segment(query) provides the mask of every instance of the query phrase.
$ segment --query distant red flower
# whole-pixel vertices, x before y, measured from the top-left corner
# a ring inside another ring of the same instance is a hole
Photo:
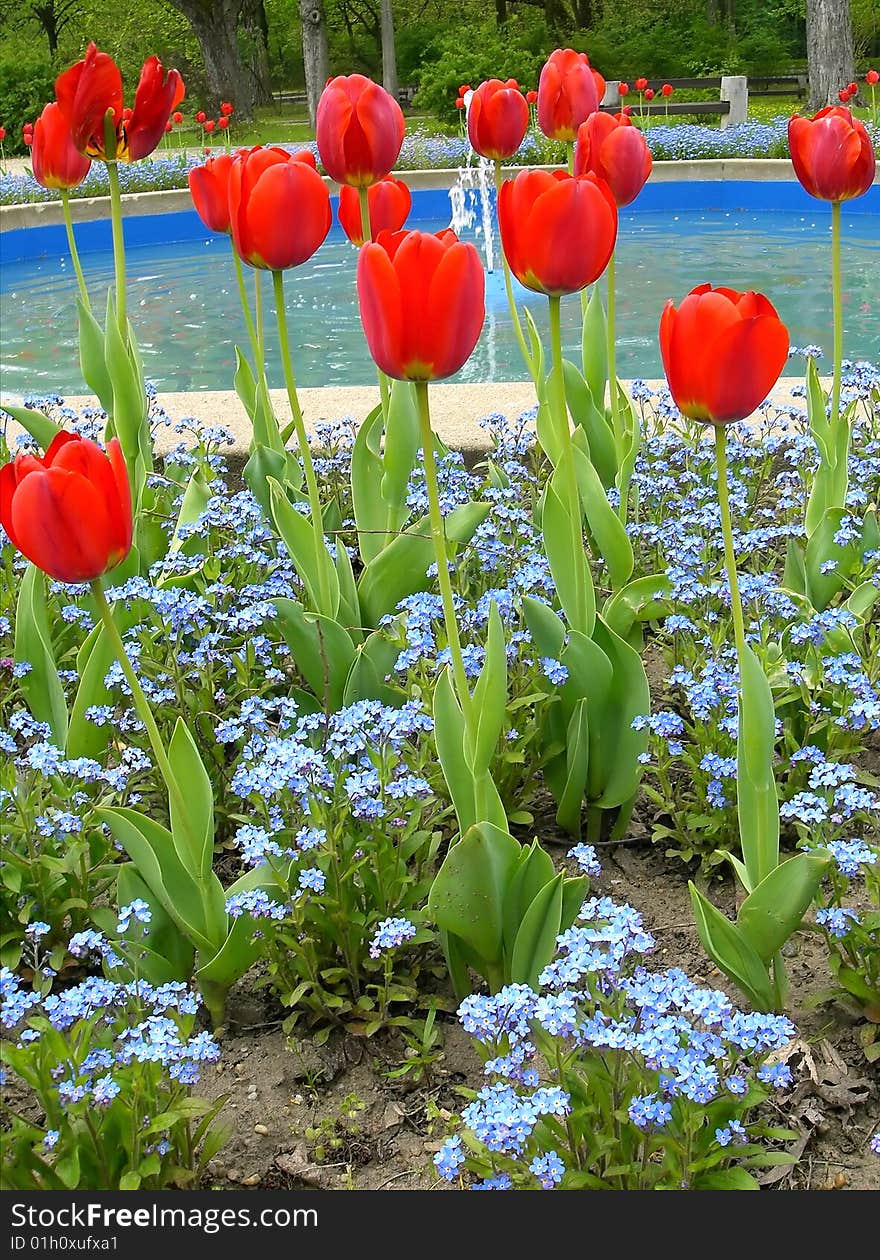
[[[459,110],[463,110],[465,107],[465,102],[463,98],[459,96],[455,101],[455,107]]]
[[[874,69],[867,70],[865,77],[865,81],[868,85],[873,86],[880,82],[880,72]]]
[[[227,115],[221,115],[217,120],[217,127],[222,130],[224,130],[228,127],[229,119]]]
[[[632,113],[632,105],[627,104],[622,107],[621,114],[627,118],[631,117]]]
[[[837,202],[861,196],[869,189],[874,179],[876,163],[871,139],[863,123],[854,117],[849,109],[839,106],[822,109],[811,119],[796,115],[790,119],[788,130],[789,149],[796,176],[807,192],[818,199]]]
[[[234,112],[234,108],[232,102],[222,102],[220,105],[220,113],[226,117],[230,116]]]
[[[664,83],[661,88],[661,97],[667,98],[673,95],[674,89],[672,85],[668,83]]]
[[[0,144],[6,137],[6,130],[4,126],[0,126]]]
[[[206,132],[211,133],[215,130],[216,122],[212,119],[208,119],[204,125]]]
[[[207,117],[206,113],[203,111],[198,111],[195,116],[196,122],[201,125],[205,124]]]
[[[471,146],[475,152],[490,160],[499,161],[512,157],[520,147],[529,124],[529,108],[514,79],[503,82],[498,79],[490,79],[479,86],[473,95],[468,113],[468,134]]]
[[[655,91],[651,88],[646,88],[644,95],[646,100],[650,102],[655,96]]]
[[[842,104],[846,105],[850,99],[850,95],[849,90],[845,88],[839,90],[838,97]]]
[[[173,129],[173,125],[170,119],[166,123],[164,129],[166,133],[170,133]]]
[[[620,82],[618,86],[618,91],[620,96],[624,97],[629,94],[630,90],[629,84],[626,82]]]
[[[402,229],[411,208],[412,198],[407,184],[390,174],[367,190],[371,238],[375,240],[382,231],[398,232]],[[342,185],[340,189],[338,213],[339,222],[351,242],[359,247],[364,244],[359,191],[349,185]]]
[[[464,84],[459,87],[458,91],[458,95],[463,97],[466,93],[472,90],[470,84]]]
[[[851,96],[856,96],[858,93],[858,84],[854,81],[847,84],[847,90]]]
[[[637,91],[642,92],[646,90],[648,82],[647,79],[643,77],[638,77],[635,81],[634,85]]]
[[[172,120],[174,124],[179,125],[183,123],[184,118],[183,114],[179,111],[175,111],[172,116]]]
[[[526,100],[530,105],[536,103],[538,99],[538,94],[536,90],[532,89],[526,92]]]

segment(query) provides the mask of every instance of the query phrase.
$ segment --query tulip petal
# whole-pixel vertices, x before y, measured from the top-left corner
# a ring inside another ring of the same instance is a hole
[[[92,581],[107,570],[110,532],[106,506],[97,488],[79,473],[53,467],[44,472],[29,475],[19,485],[12,500],[11,517],[19,549],[33,563],[50,576],[63,582],[74,583]]]
[[[723,424],[743,419],[753,413],[767,397],[778,379],[787,359],[789,348],[789,337],[786,327],[776,317],[757,316],[742,320],[726,329],[710,348],[711,372],[707,374],[706,404],[713,422]]]
[[[435,378],[439,379],[451,375],[465,363],[475,348],[485,319],[484,274],[479,258],[474,256],[473,247],[458,241],[446,250],[431,279],[426,306],[426,331]]]
[[[400,379],[404,377],[401,352],[402,330],[402,314],[400,285],[391,259],[381,244],[367,243],[361,250],[358,260],[357,275],[357,288],[361,319],[371,356],[386,375]]]
[[[20,551],[21,549],[12,521],[12,499],[18,485],[14,463],[10,462],[0,467],[0,524],[15,548]]]

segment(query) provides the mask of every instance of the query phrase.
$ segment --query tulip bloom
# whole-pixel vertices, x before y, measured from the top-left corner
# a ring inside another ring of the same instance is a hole
[[[767,297],[753,292],[742,293],[726,288],[713,289],[706,283],[693,289],[677,308],[668,300],[662,314],[659,331],[660,350],[669,387],[680,412],[689,418],[722,426],[746,418],[763,402],[778,379],[788,354],[790,336]]]
[[[579,127],[599,106],[598,86],[587,56],[569,49],[558,49],[553,52],[541,71],[538,88],[537,112],[539,127],[550,139],[574,141]]]
[[[330,177],[340,184],[350,184],[356,187],[369,187],[389,173],[399,154],[405,131],[403,113],[397,101],[383,88],[362,74],[332,78],[325,88],[318,103],[316,121],[316,137],[321,160]]]
[[[648,80],[643,77],[635,78],[634,85],[637,91],[642,92],[647,88]]]
[[[233,103],[228,102],[221,102],[220,109],[221,114],[227,117],[231,115],[234,111]]]
[[[313,255],[329,232],[332,220],[329,191],[314,168],[312,154],[307,158],[293,157],[281,148],[257,148],[240,151],[234,156],[229,176],[229,218],[234,245],[238,255],[252,266],[278,271],[301,264]]]
[[[95,442],[64,431],[58,433],[42,458],[23,453],[0,469],[0,523],[14,546],[35,565],[52,578],[67,583],[89,583],[117,566],[129,554],[132,538],[132,514],[130,490],[125,463],[118,440],[112,438],[105,453]]]
[[[521,145],[529,123],[529,110],[527,102],[513,80],[490,79],[479,86],[473,94],[468,113],[468,135],[471,146],[476,153],[490,160],[499,161],[512,157]]]
[[[375,240],[382,231],[397,232],[401,230],[411,209],[412,199],[408,186],[402,181],[389,175],[367,190],[371,239]],[[359,191],[350,185],[343,185],[340,189],[338,213],[339,222],[349,240],[356,246],[363,246],[364,240]]]
[[[823,108],[811,119],[796,115],[790,119],[788,130],[789,147],[795,172],[804,189],[814,197],[832,202],[839,202],[863,195],[873,183],[875,172],[875,155],[870,137],[863,123],[854,118],[850,110],[837,106]]]
[[[481,332],[485,315],[485,282],[481,261],[473,244],[460,242],[452,229],[433,235],[418,231],[382,233],[378,242],[365,244],[358,258],[357,285],[361,318],[371,355],[381,370],[392,378],[425,382],[450,376],[461,368],[472,353]]]
[[[596,112],[579,128],[575,151],[574,174],[581,175],[591,172],[608,184],[618,208],[629,205],[641,191],[652,170],[652,158],[642,131],[623,115],[617,117]]]
[[[203,165],[190,169],[188,176],[189,187],[195,208],[203,222],[212,232],[230,233],[229,194],[229,180],[233,162],[233,157],[227,153],[209,157]]]
[[[55,82],[58,102],[71,130],[73,142],[79,151],[87,156],[110,160],[133,161],[147,156],[156,148],[171,114],[186,94],[182,79],[176,68],[165,73],[160,59],[154,55],[144,62],[135,95],[134,107],[129,112],[124,110],[121,72],[112,57],[99,51],[94,43],[90,43],[85,58],[61,74]],[[111,111],[116,140],[114,152],[106,154],[105,117]]]
[[[204,125],[207,119],[207,114],[203,111],[198,111],[195,116],[195,121],[201,125]]]
[[[45,106],[34,127],[32,151],[32,168],[34,177],[43,187],[69,190],[79,185],[85,178],[91,166],[91,159],[82,155],[74,145],[68,124],[58,104],[53,102]]]
[[[661,93],[662,97],[667,98],[671,97],[674,93],[674,89],[672,85],[668,83],[666,83],[661,86]]]
[[[578,291],[597,280],[607,265],[616,243],[617,227],[617,209],[609,187],[591,174],[573,177],[562,171],[550,172],[536,170],[522,172],[513,180],[506,181],[501,188],[498,211],[502,245],[511,270],[526,288],[553,296]]]

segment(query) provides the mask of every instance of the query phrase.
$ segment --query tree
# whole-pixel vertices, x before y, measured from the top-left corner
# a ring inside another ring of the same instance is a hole
[[[198,41],[204,62],[208,88],[214,108],[224,99],[232,100],[239,116],[248,117],[253,111],[254,105],[262,96],[258,77],[243,56],[239,41],[239,23],[245,20],[245,11],[253,13],[253,0],[167,0],[189,22]],[[261,28],[258,21],[249,27],[258,39]],[[262,36],[265,48],[265,32]]]
[[[311,125],[315,126],[317,105],[328,76],[329,60],[326,19],[323,0],[299,0],[302,29],[303,54],[308,111]]]
[[[815,110],[838,103],[838,91],[855,78],[853,34],[850,0],[807,0],[806,9],[807,58],[811,109]]]
[[[40,0],[40,3],[35,3],[30,6],[33,14],[43,28],[48,40],[50,56],[54,59],[58,49],[59,38],[63,30],[71,22],[78,0]]]
[[[381,41],[383,86],[396,100],[398,92],[398,84],[393,7],[392,0],[381,0]]]

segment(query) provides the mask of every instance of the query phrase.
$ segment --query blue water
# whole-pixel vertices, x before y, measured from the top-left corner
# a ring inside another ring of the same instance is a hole
[[[656,327],[666,298],[680,300],[691,287],[703,282],[765,292],[775,303],[795,345],[818,344],[830,355],[830,228],[825,206],[813,213],[717,211],[622,213],[617,257],[618,371],[623,378],[661,376]],[[161,390],[212,390],[232,388],[235,346],[248,344],[227,238],[205,235],[203,239],[128,248],[129,305],[147,376]],[[57,246],[45,257],[5,263],[0,271],[2,310],[1,384],[5,392],[83,392],[76,347],[75,280],[69,261]],[[354,291],[356,253],[336,227],[311,262],[284,277],[297,380],[302,386],[370,384],[376,375],[364,342]],[[844,213],[843,255],[845,352],[849,358],[880,359],[880,215]],[[500,267],[487,277],[487,312],[484,330],[472,357],[455,379],[464,382],[522,379],[525,375],[510,324]],[[100,310],[112,279],[112,255],[106,249],[86,253],[83,264],[95,306]],[[570,354],[576,357],[580,334],[580,302],[577,296],[563,300],[564,337]],[[272,320],[267,317],[270,383],[284,384]],[[546,332],[546,300],[517,287],[520,301],[527,303]],[[271,284],[263,277],[267,312],[271,313]],[[434,231],[448,222],[418,223]]]

